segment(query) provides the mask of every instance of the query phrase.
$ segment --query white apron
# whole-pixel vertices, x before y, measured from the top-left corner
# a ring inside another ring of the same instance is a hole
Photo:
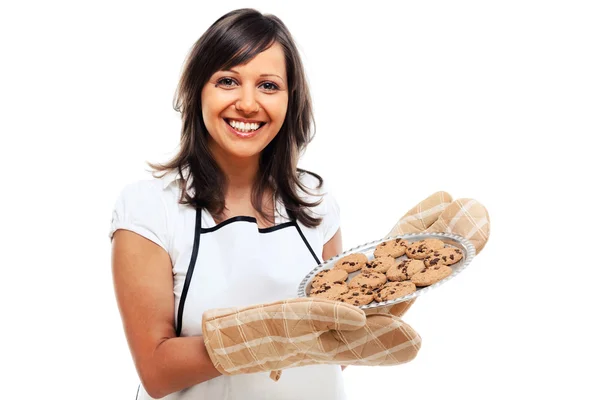
[[[209,309],[271,302],[296,297],[299,283],[309,271],[322,262],[313,250],[305,234],[314,232],[296,221],[281,223],[269,228],[259,229],[255,218],[246,216],[233,217],[215,226],[214,221],[207,211],[196,212],[193,245],[190,250],[189,263],[185,268],[180,262],[174,266],[175,285],[183,283],[183,289],[175,305],[176,327],[178,336],[193,336],[202,334],[201,325],[203,312]],[[316,365],[285,369],[278,383],[270,379],[269,372],[218,377],[164,397],[169,400],[256,400],[260,399],[295,400],[343,400],[345,396],[340,365]],[[141,385],[136,399],[151,399]],[[203,228],[203,221],[208,222],[211,227]]]

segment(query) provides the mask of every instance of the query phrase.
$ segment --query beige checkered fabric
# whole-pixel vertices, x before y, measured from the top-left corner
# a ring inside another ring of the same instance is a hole
[[[385,237],[394,236],[405,234],[422,232],[426,230],[435,222],[445,209],[452,201],[452,197],[446,192],[441,191],[433,194],[418,204],[410,210],[399,220]]]
[[[475,248],[477,255],[484,247],[488,240],[490,232],[490,224],[488,212],[482,204],[472,199],[459,199],[454,201],[446,207],[439,217],[425,232],[442,232],[453,233],[463,237],[471,241]]]
[[[377,315],[367,316],[358,308],[344,303],[314,298],[300,298],[266,304],[234,309],[210,310],[203,314],[203,334],[208,353],[215,367],[223,374],[230,375],[279,370],[287,368],[313,364],[368,365],[395,365],[409,361],[415,357],[421,345],[421,338],[410,326],[392,315]],[[276,380],[281,372],[276,372],[271,376]]]

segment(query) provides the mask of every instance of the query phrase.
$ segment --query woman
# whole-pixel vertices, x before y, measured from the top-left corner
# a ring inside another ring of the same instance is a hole
[[[289,32],[278,18],[247,9],[232,11],[217,20],[197,42],[190,53],[178,88],[177,107],[183,118],[180,152],[168,164],[152,166],[163,175],[155,179],[130,184],[122,192],[115,207],[111,232],[113,240],[113,270],[116,294],[127,338],[142,385],[137,398],[202,399],[308,398],[343,399],[344,395],[340,365],[312,365],[314,360],[301,360],[292,365],[301,366],[284,371],[280,381],[274,383],[267,373],[243,373],[228,375],[215,359],[217,352],[202,339],[202,318],[207,310],[278,301],[295,297],[298,285],[311,268],[342,251],[338,206],[318,175],[296,168],[299,156],[311,139],[312,117],[311,103],[300,57]],[[416,332],[407,342],[410,346],[405,359],[414,358],[420,342]],[[364,325],[365,315],[353,314],[352,318]],[[355,338],[362,340],[365,334],[357,333]]]

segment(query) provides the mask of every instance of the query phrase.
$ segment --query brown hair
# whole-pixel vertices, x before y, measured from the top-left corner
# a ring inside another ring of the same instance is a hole
[[[246,63],[276,42],[282,46],[285,57],[288,91],[288,105],[285,120],[279,132],[260,154],[259,172],[252,191],[252,206],[267,220],[272,219],[262,209],[262,197],[266,189],[271,189],[283,202],[290,217],[309,227],[319,226],[321,219],[313,217],[306,212],[306,207],[312,207],[319,204],[321,200],[314,203],[307,202],[298,196],[297,188],[311,194],[300,180],[300,174],[308,173],[318,178],[320,189],[323,179],[315,173],[297,168],[299,157],[313,138],[315,125],[309,90],[300,56],[289,31],[280,19],[273,15],[261,13],[253,9],[240,9],[228,13],[217,20],[195,43],[187,58],[174,100],[174,109],[182,114],[180,149],[173,159],[164,164],[148,163],[157,172],[179,171],[179,176],[184,182],[184,187],[193,187],[193,195],[182,189],[181,203],[205,209],[216,215],[222,215],[225,207],[224,188],[227,179],[212,156],[207,143],[208,133],[201,114],[201,90],[215,72]],[[184,170],[189,170],[188,176],[184,176]]]

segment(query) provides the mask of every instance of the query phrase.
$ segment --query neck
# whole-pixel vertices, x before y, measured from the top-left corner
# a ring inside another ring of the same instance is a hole
[[[259,154],[253,157],[241,158],[233,157],[223,153],[221,149],[216,146],[211,146],[213,156],[218,165],[223,172],[227,180],[226,197],[238,198],[249,197],[258,174],[259,166]]]

